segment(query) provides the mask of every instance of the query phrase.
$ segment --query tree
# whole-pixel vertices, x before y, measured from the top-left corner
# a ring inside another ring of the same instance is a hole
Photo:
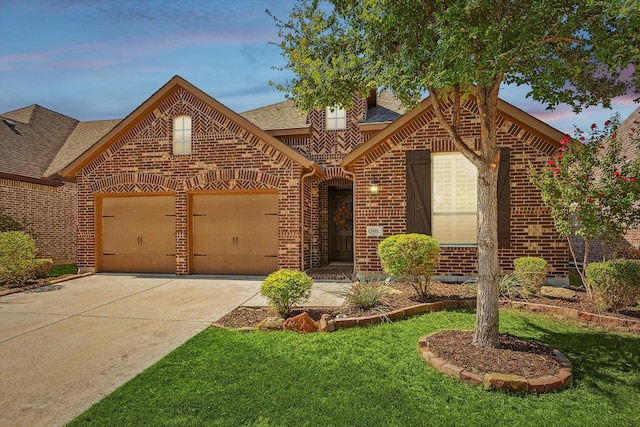
[[[498,288],[499,272],[497,234],[497,186],[499,151],[496,142],[496,122],[498,94],[502,84],[530,84],[530,96],[553,107],[561,103],[570,104],[577,112],[584,106],[600,104],[609,107],[611,98],[625,93],[632,88],[640,89],[640,71],[633,67],[640,59],[640,15],[636,0],[613,0],[609,1],[527,0],[332,0],[328,2],[302,0],[292,11],[287,21],[276,19],[282,53],[287,62],[283,69],[293,70],[295,77],[285,85],[278,85],[301,111],[337,105],[351,107],[353,94],[365,95],[370,88],[391,89],[406,106],[414,106],[427,91],[430,95],[438,121],[458,148],[478,169],[478,298],[474,344],[484,348],[496,347],[498,343]],[[462,140],[459,133],[462,100],[471,95],[477,100],[480,120],[481,151],[477,153]],[[629,79],[621,78],[623,71],[631,74]],[[445,111],[452,104],[452,114]]]
[[[572,139],[567,135],[560,141],[561,145],[555,159],[549,160],[547,167],[540,171],[531,168],[531,180],[542,192],[543,201],[550,209],[556,228],[560,234],[566,237],[578,272],[589,295],[593,294],[585,273],[589,259],[589,250],[591,242],[597,238],[615,248],[618,239],[640,223],[640,157],[633,160],[626,158],[623,154],[622,138],[639,153],[640,151],[640,134],[634,131],[628,135],[618,135],[619,116],[615,115],[611,120],[606,121],[603,130],[594,123],[588,132],[577,130],[576,139]],[[584,251],[581,268],[577,261],[572,234],[584,240]]]

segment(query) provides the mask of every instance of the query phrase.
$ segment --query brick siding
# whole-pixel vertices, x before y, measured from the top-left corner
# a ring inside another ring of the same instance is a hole
[[[437,122],[431,111],[426,111],[396,135],[360,160],[355,166],[356,183],[354,188],[356,249],[355,270],[367,273],[377,273],[382,271],[376,249],[383,237],[367,237],[366,226],[384,226],[384,237],[406,232],[406,203],[405,152],[409,150],[454,151],[454,146]],[[522,256],[539,256],[548,260],[551,277],[566,277],[568,270],[568,244],[556,232],[549,211],[542,203],[540,193],[529,181],[529,166],[542,167],[555,150],[553,146],[500,116],[498,120],[498,144],[511,150],[510,184],[511,188],[511,246],[499,250],[501,272],[513,271],[513,259]],[[437,274],[451,276],[477,276],[477,247],[443,247],[441,262]],[[476,107],[470,101],[465,104],[461,132],[464,139],[477,146],[480,142]],[[381,186],[378,195],[368,195],[368,184],[374,176]]]
[[[300,181],[303,168],[263,141],[248,132],[183,89],[178,89],[150,114],[140,119],[136,125],[78,173],[78,264],[81,269],[90,271],[96,268],[95,247],[95,195],[123,193],[148,194],[168,192],[176,194],[176,274],[189,274],[188,234],[187,229],[188,193],[235,190],[277,189],[279,200],[279,239],[278,264],[280,268],[300,268],[300,220],[301,216]],[[172,118],[179,115],[192,116],[192,155],[172,156]]]
[[[36,183],[0,178],[0,207],[5,209],[5,213],[27,225],[28,231],[36,240],[39,257],[52,259],[56,265],[60,264],[75,263],[76,259],[77,200],[75,183],[65,183],[60,186],[50,186]]]

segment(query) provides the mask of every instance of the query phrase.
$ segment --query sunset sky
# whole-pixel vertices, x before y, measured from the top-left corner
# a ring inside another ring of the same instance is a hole
[[[285,95],[268,85],[268,81],[284,82],[292,75],[272,69],[285,63],[278,47],[268,43],[277,41],[277,29],[272,18],[264,12],[268,8],[278,18],[287,18],[295,0],[191,0],[175,2],[155,0],[123,1],[44,0],[0,1],[0,113],[36,104],[80,120],[124,118],[175,75],[179,75],[233,110],[239,112],[282,101]],[[564,132],[573,133],[574,125],[585,128],[594,122],[602,123],[617,111],[623,119],[639,106],[632,101],[640,96],[632,94],[614,101],[612,111],[593,107],[576,116],[565,106],[550,112],[542,105],[526,98],[527,87],[503,87],[500,97]]]

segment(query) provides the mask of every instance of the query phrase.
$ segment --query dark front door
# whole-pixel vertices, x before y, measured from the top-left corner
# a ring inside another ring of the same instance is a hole
[[[329,192],[329,238],[330,262],[353,262],[353,196],[352,189],[330,187]]]

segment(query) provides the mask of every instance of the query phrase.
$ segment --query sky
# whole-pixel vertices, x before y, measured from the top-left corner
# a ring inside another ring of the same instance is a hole
[[[125,118],[175,75],[179,75],[234,111],[241,112],[282,101],[285,95],[267,83],[271,80],[282,84],[293,76],[288,72],[274,69],[286,63],[277,45],[277,30],[273,18],[264,13],[267,8],[278,18],[286,19],[296,0],[190,0],[174,1],[152,0],[0,0],[0,113],[36,104],[82,121]],[[569,107],[559,107],[550,112],[541,104],[526,98],[527,87],[504,86],[499,94],[501,98],[563,132],[573,134],[575,125],[585,130],[591,123],[601,124],[615,112],[619,112],[623,119],[640,105],[632,102],[640,95],[632,94],[613,100],[613,110],[592,107],[575,116]]]

